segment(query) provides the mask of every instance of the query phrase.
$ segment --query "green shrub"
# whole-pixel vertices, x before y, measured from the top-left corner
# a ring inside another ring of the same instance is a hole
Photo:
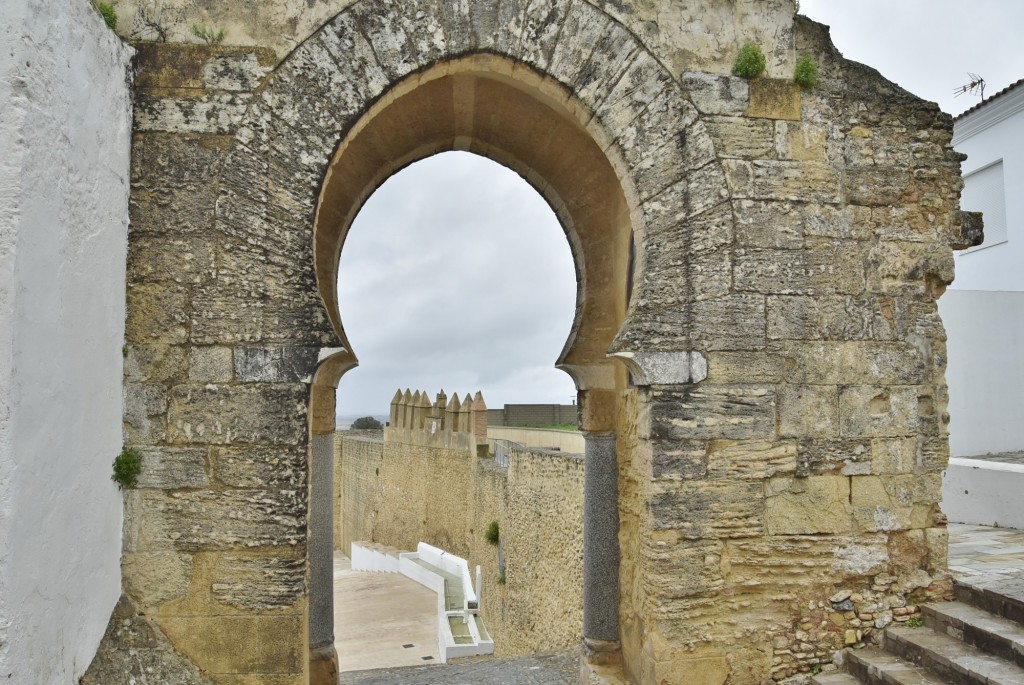
[[[375,418],[371,416],[357,418],[351,425],[352,430],[379,430],[384,428],[383,424]]]
[[[118,489],[134,489],[137,485],[138,476],[141,472],[142,456],[135,448],[124,445],[122,451],[115,459],[113,463],[113,472],[111,479],[118,484]]]
[[[226,36],[226,30],[222,28],[218,30],[194,24],[191,28],[192,34],[203,41],[208,45],[213,45],[222,43]]]
[[[496,521],[492,521],[489,525],[484,533],[484,539],[490,544],[496,546],[498,545],[500,540],[499,523]]]
[[[805,54],[797,61],[794,72],[794,80],[797,85],[806,90],[812,90],[817,84],[819,79],[818,66],[810,54]]]
[[[924,625],[923,621],[920,616],[911,616],[906,622],[906,626],[912,628],[918,628]]]
[[[116,30],[117,23],[118,19],[116,11],[112,3],[99,2],[97,8],[108,27],[112,30]]]
[[[764,54],[760,48],[752,42],[747,42],[742,47],[733,67],[733,75],[747,79],[753,79],[759,76],[764,71],[766,64],[766,60]]]

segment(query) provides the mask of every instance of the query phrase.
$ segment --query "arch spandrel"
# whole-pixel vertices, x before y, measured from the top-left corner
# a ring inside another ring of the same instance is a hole
[[[626,206],[615,212],[619,225],[629,224],[637,244],[632,314],[626,316],[625,300],[614,306],[615,330],[600,350],[590,350],[587,363],[602,363],[616,331],[621,333],[616,351],[644,342],[642,330],[656,330],[656,344],[666,349],[688,346],[678,304],[667,318],[671,326],[640,326],[633,319],[647,315],[658,299],[647,296],[643,274],[648,262],[658,263],[647,226],[671,225],[694,213],[688,204],[693,192],[723,198],[727,195],[724,177],[714,159],[712,141],[677,83],[620,23],[587,3],[561,1],[532,4],[506,15],[485,3],[469,3],[469,17],[446,2],[395,3],[365,0],[347,8],[296,50],[273,72],[246,122],[230,169],[239,156],[250,156],[247,172],[234,176],[243,189],[226,180],[222,205],[224,218],[236,213],[236,199],[247,203],[265,178],[269,215],[291,217],[296,232],[307,231],[316,212],[327,222],[347,225],[370,192],[401,166],[442,150],[470,149],[516,169],[547,198],[568,230],[574,251],[587,242],[571,236],[582,215],[599,213],[591,195],[556,189],[550,178],[566,173],[549,165],[543,172],[509,151],[514,145],[529,149],[525,141],[502,140],[502,130],[474,132],[464,95],[451,94],[449,111],[430,117],[430,131],[417,131],[417,140],[406,140],[402,155],[370,145],[350,145],[373,112],[393,119],[392,131],[423,128],[423,117],[398,125],[404,112],[389,105],[458,71],[463,84],[480,82],[496,92],[524,92],[559,115],[552,121],[571,120],[604,153]],[[334,280],[343,237],[334,241],[315,240],[314,257],[325,308],[345,347],[349,347],[335,303]],[[363,166],[376,166],[377,175],[355,188],[350,171],[327,163],[330,153],[358,155]],[[309,191],[311,179],[323,179],[335,200],[325,206]],[[450,61],[461,53],[486,49],[490,55]],[[582,286],[589,284],[586,264],[577,264]],[[574,334],[560,363],[580,364],[569,354]],[[629,249],[625,238],[619,239],[618,253]],[[579,186],[600,186],[581,176]],[[531,143],[536,148],[545,145],[543,137]],[[589,305],[581,294],[581,315]]]

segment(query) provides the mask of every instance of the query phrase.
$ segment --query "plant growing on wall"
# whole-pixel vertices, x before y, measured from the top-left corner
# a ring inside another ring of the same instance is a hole
[[[118,19],[116,11],[112,3],[99,2],[97,5],[97,9],[103,18],[108,27],[112,30],[116,30],[117,23]]]
[[[208,27],[193,24],[191,28],[192,34],[202,40],[208,45],[214,45],[222,43],[226,36],[226,30],[222,28],[218,30]]]
[[[484,537],[487,542],[492,545],[497,546],[500,541],[499,523],[496,521],[492,521],[484,533]]]
[[[797,85],[806,90],[811,90],[817,85],[819,77],[818,70],[818,66],[810,54],[805,54],[797,61],[794,72],[794,80]]]
[[[766,60],[764,54],[760,48],[752,42],[747,42],[742,47],[733,67],[733,75],[747,79],[753,79],[757,77],[764,71],[766,64]]]
[[[140,452],[134,448],[125,444],[119,456],[118,454],[113,463],[113,472],[111,479],[118,484],[118,489],[134,489],[137,485],[138,476],[141,472],[142,456]]]

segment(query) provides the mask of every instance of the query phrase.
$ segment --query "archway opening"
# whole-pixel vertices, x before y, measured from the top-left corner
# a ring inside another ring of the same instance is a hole
[[[626,316],[633,268],[642,272],[642,264],[634,265],[632,251],[635,201],[629,203],[612,142],[604,138],[588,113],[560,85],[519,64],[491,55],[476,55],[440,65],[407,78],[378,100],[344,136],[324,179],[314,232],[315,263],[321,297],[343,345],[331,359],[331,372],[317,375],[311,412],[314,418],[326,414],[327,403],[317,408],[317,387],[336,386],[341,374],[359,362],[342,323],[335,278],[345,280],[338,268],[350,226],[369,196],[399,169],[443,151],[468,151],[495,161],[522,176],[552,208],[568,239],[576,274],[576,303],[571,330],[555,365],[570,374],[580,395],[579,427],[587,433],[587,482],[596,473],[605,483],[596,490],[614,493],[617,479],[615,437],[619,419],[618,404],[627,385],[625,369],[606,355]],[[618,644],[618,593],[618,573],[618,512],[614,497],[597,505],[604,515],[602,526],[591,525],[587,535],[591,550],[604,550],[605,557],[587,565],[592,579],[582,578],[584,636],[597,642]],[[311,626],[316,624],[317,597],[326,591],[315,567],[311,569]],[[316,504],[311,496],[311,568],[314,563]],[[328,633],[311,629],[311,649]],[[591,443],[600,454],[600,467],[592,468]],[[597,527],[602,541],[590,540]],[[319,438],[313,429],[314,452]],[[314,480],[318,456],[314,453]]]
[[[583,440],[579,433],[538,429],[536,425],[563,415],[575,430],[575,386],[569,377],[554,367],[574,317],[577,287],[571,255],[561,226],[546,201],[518,175],[493,161],[465,152],[447,152],[416,162],[388,179],[364,204],[351,229],[340,261],[338,294],[347,329],[360,354],[360,365],[341,380],[338,396],[339,429],[368,416],[387,424],[395,387],[429,391],[431,403],[439,390],[463,404],[481,390],[494,424],[532,424],[534,429],[490,428],[494,441],[464,444],[458,428],[436,420],[435,433],[404,430],[340,432],[335,442],[335,638],[341,671],[439,662],[437,608],[433,593],[400,574],[365,573],[361,558],[351,570],[352,544],[377,543],[412,552],[421,540],[467,560],[471,569],[481,565],[480,617],[500,654],[532,648],[549,650],[576,647],[581,621],[579,569],[582,535],[578,506],[582,497],[580,446]],[[567,474],[563,492],[520,483],[511,499],[543,498],[543,507],[558,512],[565,535],[560,550],[546,549],[544,562],[564,554],[563,563],[537,568],[544,537],[531,530],[538,522],[508,516],[508,478],[523,480],[525,451],[510,453],[507,434],[529,436],[531,447],[565,446],[565,453],[537,456]],[[531,589],[542,595],[548,585],[562,585],[574,597],[556,630],[539,639],[519,629],[519,607],[509,607],[509,598],[527,588],[526,574],[542,574]],[[500,538],[489,544],[483,539],[487,529],[500,530]],[[464,491],[453,498],[435,483]],[[509,560],[507,550],[523,550]]]

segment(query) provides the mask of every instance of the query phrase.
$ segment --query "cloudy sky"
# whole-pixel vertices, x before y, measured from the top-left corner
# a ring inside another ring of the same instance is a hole
[[[566,339],[574,312],[575,280],[570,252],[561,228],[545,202],[516,174],[490,161],[464,153],[447,153],[419,162],[393,176],[368,201],[354,223],[342,253],[339,282],[341,316],[361,365],[344,375],[338,392],[338,415],[386,414],[390,399],[398,387],[463,393],[481,390],[491,408],[507,403],[570,403],[576,392],[570,379],[552,366]],[[846,57],[873,66],[892,81],[956,114],[978,103],[976,95],[953,96],[954,88],[969,82],[968,72],[979,74],[987,80],[986,95],[991,95],[1024,76],[1020,29],[1024,24],[1024,1],[1005,0],[801,0],[801,13],[830,26],[834,43]]]

